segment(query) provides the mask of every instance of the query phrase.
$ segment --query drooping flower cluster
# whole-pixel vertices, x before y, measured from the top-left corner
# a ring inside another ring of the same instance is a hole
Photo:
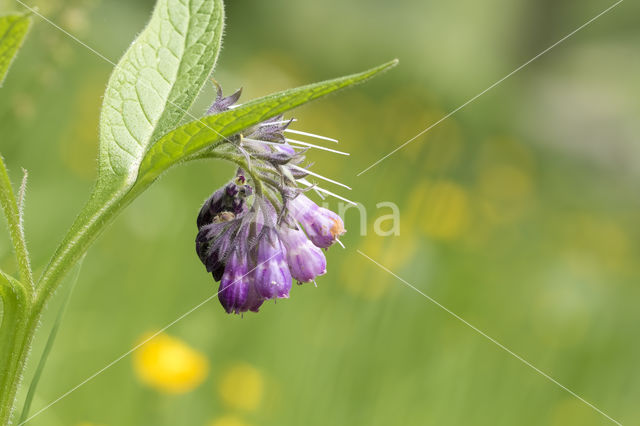
[[[231,146],[231,156],[240,166],[234,179],[213,193],[202,207],[197,219],[196,252],[206,268],[220,284],[218,297],[227,313],[257,312],[265,300],[289,297],[292,280],[302,283],[311,282],[326,272],[326,260],[322,250],[334,244],[345,231],[341,218],[333,212],[319,206],[306,196],[305,192],[310,189],[322,194],[336,195],[311,183],[306,178],[311,175],[336,183],[302,167],[308,147],[327,149],[310,143],[286,138],[285,131],[330,140],[326,138],[288,129],[293,120],[283,122],[282,117],[276,117],[225,141]],[[217,99],[209,110],[209,114],[217,114],[232,108],[239,98],[240,92],[224,98],[219,87]]]

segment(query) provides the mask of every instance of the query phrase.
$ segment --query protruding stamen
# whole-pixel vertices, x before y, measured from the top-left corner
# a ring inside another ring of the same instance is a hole
[[[350,190],[353,189],[346,185],[316,173],[304,168],[295,165],[291,165],[290,167],[316,177],[318,178],[345,188],[349,190]]]
[[[332,192],[318,186],[312,184],[305,179],[298,179],[298,182],[300,182],[309,187],[312,187],[319,191],[332,196],[355,206],[359,205],[358,204],[352,201],[338,195]]]
[[[290,129],[286,129],[283,131],[296,134],[306,136],[323,140],[330,141],[336,143],[340,142],[339,141],[335,139],[311,133],[296,130]]]
[[[270,145],[278,147],[282,147],[287,146],[282,143],[278,142],[267,141],[254,139],[249,138],[245,138],[243,137],[242,141],[247,142],[253,143],[260,144]]]
[[[286,141],[293,144],[301,145],[306,146],[317,149],[331,152],[336,153],[342,155],[348,156],[351,154],[336,150],[335,150],[321,146],[305,142],[292,139],[286,138]]]
[[[280,124],[286,124],[292,122],[296,122],[299,120],[295,119],[289,119],[291,120],[287,120],[268,122],[259,124],[259,126],[268,126]]]

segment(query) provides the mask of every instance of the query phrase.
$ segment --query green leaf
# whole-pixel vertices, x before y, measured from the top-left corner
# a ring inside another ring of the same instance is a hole
[[[38,309],[46,304],[64,275],[121,209],[134,199],[127,195],[136,181],[139,165],[151,144],[181,121],[199,93],[207,77],[211,74],[219,52],[224,22],[223,0],[158,0],[150,21],[146,27],[129,48],[112,73],[105,93],[100,120],[100,142],[98,180],[90,199],[81,211],[45,269],[39,281]]]
[[[364,81],[396,65],[397,59],[364,72],[288,90],[257,99],[242,106],[219,114],[208,116],[181,126],[166,135],[151,147],[141,164],[138,182],[143,186],[153,181],[162,173],[170,167],[182,161],[190,159],[208,149],[215,143],[240,132],[265,120],[276,116],[311,101],[336,91]]]
[[[11,14],[0,17],[0,87],[2,86],[8,70],[13,60],[22,44],[30,26],[31,20],[29,14]]]
[[[129,48],[114,70],[107,87],[100,119],[100,144],[98,188],[108,187],[111,192],[132,186],[138,173],[138,167],[148,148],[154,141],[178,124],[192,104],[215,65],[221,43],[224,15],[222,0],[158,0],[149,24]]]

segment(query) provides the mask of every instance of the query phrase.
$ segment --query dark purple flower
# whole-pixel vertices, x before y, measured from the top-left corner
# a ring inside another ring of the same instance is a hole
[[[291,287],[291,275],[286,258],[286,250],[284,246],[273,230],[268,230],[262,237],[257,245],[256,265],[253,274],[256,289],[258,294],[265,299],[280,298],[288,298]]]
[[[199,213],[197,220],[197,225],[199,229],[208,224],[215,222],[223,222],[231,220],[236,216],[246,212],[246,208],[245,199],[252,194],[252,188],[244,183],[246,180],[243,174],[239,173],[236,177],[224,187],[216,191],[206,200]]]
[[[227,313],[257,312],[266,300],[289,297],[292,279],[302,282],[310,282],[326,272],[326,260],[321,248],[329,248],[345,231],[341,218],[329,210],[320,207],[306,196],[299,185],[342,198],[309,182],[307,178],[315,177],[342,185],[302,167],[308,147],[333,150],[286,137],[285,132],[337,142],[331,139],[287,128],[294,120],[287,121],[278,115],[221,142],[232,146],[228,152],[243,168],[238,169],[236,177],[209,197],[200,210],[197,221],[196,251],[201,261],[216,281],[220,281],[219,300]],[[218,86],[218,95],[208,114],[215,114],[229,110],[239,97],[239,92],[225,98]]]
[[[255,312],[259,312],[259,308],[261,307],[265,300],[265,299],[260,296],[257,292],[255,285],[253,285],[253,279],[254,278],[250,277],[250,282],[249,291],[246,302],[242,307],[240,311],[243,312],[250,311]]]
[[[247,310],[245,308],[249,299],[250,283],[250,276],[248,266],[247,257],[239,254],[239,250],[234,250],[227,262],[225,268],[220,284],[218,295],[220,302],[227,313],[239,313]]]
[[[212,223],[204,226],[200,229],[196,238],[196,250],[200,259],[205,266],[207,271],[212,273],[216,281],[220,280],[225,267],[225,261],[231,249],[231,241],[230,236],[239,225],[233,222],[231,223]]]

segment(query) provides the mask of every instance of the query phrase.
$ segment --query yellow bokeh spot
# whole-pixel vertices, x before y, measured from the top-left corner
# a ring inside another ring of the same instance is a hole
[[[230,415],[226,415],[219,418],[210,423],[210,426],[249,426],[249,424],[245,422],[241,419],[235,416]]]
[[[464,188],[453,182],[444,180],[438,181],[423,180],[419,183],[410,196],[408,222],[410,227],[415,227],[431,238],[439,240],[453,240],[463,235],[469,226],[471,216],[468,193]]]
[[[173,394],[179,394],[191,391],[204,381],[208,373],[209,368],[208,361],[204,356],[178,339],[162,333],[143,345],[134,354],[134,370],[139,379],[144,383],[162,392]],[[141,340],[147,340],[148,336]]]
[[[587,213],[571,216],[565,227],[567,231],[567,251],[581,253],[583,258],[590,258],[594,261],[588,264],[577,265],[587,274],[592,272],[584,269],[588,267],[594,269],[605,268],[611,271],[623,271],[633,264],[633,260],[631,245],[628,235],[620,225],[609,219],[596,217]]]
[[[229,408],[250,411],[257,409],[261,402],[263,396],[264,386],[264,379],[260,371],[248,364],[244,363],[240,363],[232,366],[225,372],[219,384],[219,393],[222,400]]]
[[[361,247],[361,251],[372,257],[391,270],[396,270],[404,266],[413,258],[418,246],[417,238],[414,233],[406,232],[398,236],[379,237],[375,236],[365,239]],[[376,300],[383,296],[392,284],[389,276],[380,274],[376,271],[368,270],[366,274],[360,269],[352,266],[363,257],[358,254],[351,254],[352,258],[344,262],[341,272],[342,282],[350,293],[368,300]]]
[[[488,219],[496,223],[505,222],[511,222],[516,220],[524,214],[530,205],[531,197],[533,190],[533,182],[531,177],[528,172],[521,168],[509,165],[498,165],[485,169],[480,174],[478,182],[480,195],[482,199],[481,207],[483,212]]]
[[[553,426],[580,425],[582,426],[597,425],[602,424],[601,417],[582,402],[572,398],[573,399],[564,399],[554,407],[551,413],[551,418],[549,424]]]
[[[413,129],[420,128],[426,123],[433,123],[441,121],[447,112],[429,100],[432,95],[423,92],[423,87],[408,87],[385,99],[380,110],[383,114],[376,119],[375,134],[371,136],[383,144],[385,139],[384,135],[394,135],[397,139],[407,140],[416,134]],[[409,145],[399,153],[410,164],[418,163],[421,171],[429,173],[441,173],[447,171],[459,163],[464,147],[459,126],[454,119],[447,119],[421,137],[421,143]],[[370,117],[374,117],[373,112]]]

